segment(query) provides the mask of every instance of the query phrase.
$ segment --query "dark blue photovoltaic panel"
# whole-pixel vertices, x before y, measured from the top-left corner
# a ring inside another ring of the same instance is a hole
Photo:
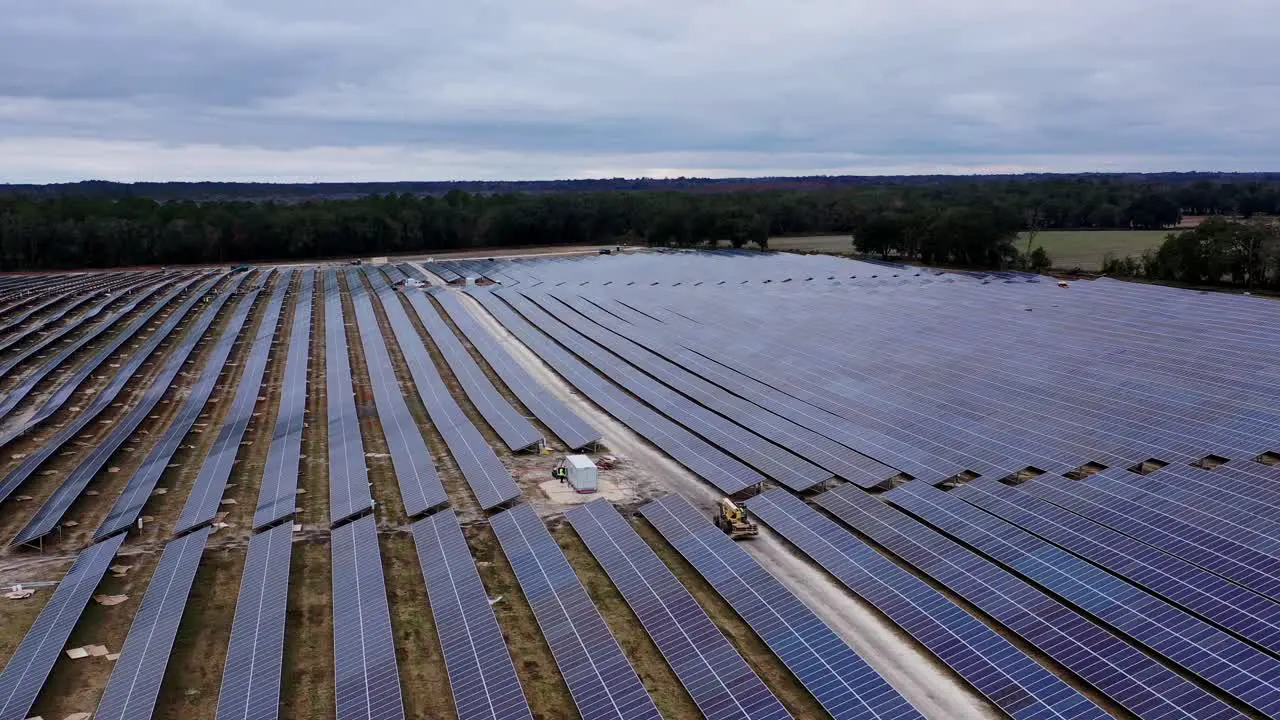
[[[924,717],[914,708],[799,599],[680,495],[669,495],[640,507],[640,512],[675,547],[752,628],[833,718],[879,719]]]
[[[431,454],[406,402],[372,305],[358,272],[348,271],[347,281],[355,311],[368,372],[380,423],[388,446],[407,515],[415,517],[449,501],[432,460]]]
[[[217,705],[217,720],[275,720],[279,712],[289,577],[292,547],[292,523],[285,523],[250,538]],[[308,632],[308,628],[294,628],[298,632]]]
[[[923,483],[910,483],[886,493],[884,498],[973,547],[1162,656],[1182,666],[1196,676],[1270,717],[1280,713],[1280,661],[1117,577],[943,491]]]
[[[968,601],[1140,718],[1212,718],[1216,720],[1241,717],[1239,713],[1114,635],[1030,585],[854,486],[845,486],[818,496],[815,500],[841,520]]]
[[[0,720],[25,720],[84,609],[123,541],[125,536],[121,535],[90,547],[80,553],[49,599],[0,674]]]
[[[444,309],[454,323],[508,387],[534,415],[571,449],[578,450],[601,440],[601,433],[581,418],[550,393],[546,387],[535,379],[509,353],[499,342],[463,305],[455,291],[433,289],[431,293]]]
[[[789,713],[738,653],[671,571],[609,502],[603,498],[566,511],[565,515],[633,610],[704,716],[710,720],[765,720],[769,718],[791,718]]]
[[[161,684],[188,597],[210,530],[204,528],[182,538],[169,542],[165,547],[139,607],[94,716],[99,720],[151,720]]]
[[[920,642],[1004,712],[1016,720],[1053,717],[1076,720],[1109,718],[1106,712],[1009,643],[1006,639],[928,585],[785,490],[774,490],[755,497],[746,503],[755,516],[792,542],[842,582]]]
[[[583,720],[661,720],[656,707],[556,542],[531,506],[520,504],[491,518],[491,525],[527,599]]]
[[[370,514],[331,530],[335,668],[336,720],[403,720],[404,712],[391,624],[374,516]]]
[[[1280,605],[1195,565],[1024,492],[992,480],[978,480],[951,490],[952,494],[1121,576],[1275,653],[1280,652]]]
[[[325,275],[325,359],[327,392],[329,481],[330,489],[330,523],[335,525],[373,507],[373,500],[370,492],[364,446],[355,401],[342,300],[343,293],[336,271],[327,271]]]
[[[151,382],[136,405],[124,418],[113,425],[109,434],[95,444],[92,450],[62,482],[13,540],[13,545],[30,543],[53,531],[90,481],[147,417],[164,396],[223,306],[245,278],[240,277],[214,300],[188,329],[178,345],[167,357],[160,372]],[[136,352],[114,378],[111,386],[98,397],[86,412],[77,418],[68,427],[82,429],[88,420],[102,411],[170,334],[186,314],[180,309]],[[194,307],[195,298],[183,307],[189,309]]]
[[[506,468],[454,399],[435,366],[421,338],[395,292],[382,283],[377,293],[410,371],[419,395],[436,429],[440,432],[469,486],[483,509],[491,509],[519,497],[520,491]],[[427,302],[423,295],[416,293],[410,298],[411,304]]]
[[[299,295],[296,302],[278,411],[267,459],[264,468],[258,503],[253,521],[254,529],[258,530],[293,514],[296,506],[296,494],[307,399],[307,382],[310,357],[312,306],[314,299],[315,271],[308,270],[303,273]],[[203,509],[192,514],[193,519],[211,514],[209,508],[216,514],[217,501],[204,500]],[[236,448],[227,447],[224,452],[235,454]]]
[[[412,530],[453,694],[456,716],[461,720],[513,720],[532,717],[506,644],[455,513],[445,509],[413,524]]]

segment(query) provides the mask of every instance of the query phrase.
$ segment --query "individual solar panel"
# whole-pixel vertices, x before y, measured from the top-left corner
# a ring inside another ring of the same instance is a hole
[[[660,719],[660,714],[556,542],[530,505],[521,504],[491,517],[491,525],[527,599],[583,720],[620,719]]]
[[[886,493],[885,498],[980,551],[1086,612],[1156,653],[1184,667],[1199,678],[1269,716],[1280,713],[1280,661],[1148,593],[1036,537],[941,490],[922,483],[910,483]]]
[[[121,535],[89,547],[80,553],[49,599],[0,674],[0,720],[24,720],[28,715],[85,607],[125,538]]]
[[[812,610],[681,496],[669,495],[641,506],[640,512],[694,567],[743,618],[833,718],[920,718],[924,717],[827,626]]]
[[[100,720],[149,720],[152,716],[180,622],[210,529],[206,528],[167,543],[148,586],[94,716]]]
[[[738,653],[672,572],[606,499],[598,500],[566,511],[565,515],[635,613],[703,715],[711,720],[791,718],[789,713]]]
[[[325,306],[325,344],[328,426],[328,445],[330,500],[330,522],[335,525],[373,507],[363,442],[355,401],[355,395],[348,351],[342,295],[336,272],[330,271],[326,273]]]
[[[95,541],[129,528],[137,519],[179,446],[203,411],[239,335],[258,296],[258,291],[253,291],[242,299],[215,346],[205,361],[205,367],[195,384],[191,388],[176,417],[165,430],[160,440],[147,455],[139,469],[133,474],[110,512],[95,533]],[[179,533],[187,528],[179,527]]]
[[[306,270],[303,274],[292,325],[279,406],[254,516],[254,529],[258,530],[293,514],[295,508],[302,435],[305,425],[308,369],[310,356],[312,308],[314,298],[315,270]],[[208,506],[199,513],[193,512],[193,518],[209,514]]]
[[[506,385],[537,418],[571,449],[581,449],[601,440],[601,433],[590,425],[551,394],[548,389],[531,376],[508,352],[489,331],[482,327],[475,317],[470,314],[454,292],[433,289],[430,293],[441,305],[454,323]]]
[[[529,421],[512,407],[493,385],[449,327],[426,298],[417,289],[409,289],[407,293],[411,300],[416,297],[423,302],[413,302],[413,306],[429,336],[462,386],[468,398],[510,450],[515,451],[538,445],[542,442],[542,437]]]
[[[350,271],[347,277],[377,411],[383,434],[388,446],[407,516],[413,518],[448,502],[448,497],[432,461],[432,457],[421,432],[406,402],[372,305],[358,274]]]
[[[403,720],[404,712],[383,573],[378,547],[376,524],[373,515],[367,515],[331,530],[336,699],[336,720]]]
[[[461,720],[515,720],[532,716],[503,636],[455,513],[447,509],[415,522],[412,530],[453,695],[456,716]]]
[[[161,371],[146,389],[138,403],[124,418],[113,426],[107,437],[98,441],[90,452],[63,481],[11,542],[18,545],[31,543],[52,532],[91,480],[148,416],[164,396],[221,309],[239,284],[240,279],[227,292],[221,293],[197,319],[165,361]],[[94,417],[105,409],[142,365],[167,337],[193,306],[189,303],[174,314],[122,368],[89,408],[59,433],[59,440],[70,429],[80,430]],[[36,457],[61,446],[61,442],[40,452]],[[117,524],[119,516],[109,521]]]
[[[1106,630],[1018,578],[854,486],[844,486],[817,496],[816,501],[841,520],[960,596],[1140,718],[1240,718],[1238,712]]]
[[[244,434],[252,418],[283,306],[285,293],[292,281],[292,271],[287,271],[277,282],[243,364],[244,368],[230,408],[208,453],[205,457],[174,530],[175,536],[214,519]]]
[[[216,720],[275,720],[279,712],[293,525],[286,522],[250,538],[217,705]]]
[[[421,338],[395,293],[383,284],[377,294],[408,366],[418,393],[434,426],[439,431],[482,509],[491,509],[520,497],[520,492],[509,472],[459,406],[437,371]],[[410,298],[410,302],[421,302],[425,299],[419,294],[416,298]]]
[[[754,515],[797,546],[856,594],[868,601],[940,659],[1014,720],[1052,717],[1078,719],[1111,717],[1102,709],[1012,645],[1007,640],[940,593],[791,494],[779,489],[755,496],[746,503]]]
[[[990,480],[978,480],[953,489],[952,494],[1145,588],[1274,653],[1280,652],[1280,605],[1188,562],[1012,487]]]

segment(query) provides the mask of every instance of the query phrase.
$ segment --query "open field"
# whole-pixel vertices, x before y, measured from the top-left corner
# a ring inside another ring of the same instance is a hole
[[[1276,717],[1280,712],[1280,525],[1280,390],[1264,376],[1280,359],[1280,341],[1255,330],[1280,324],[1275,303],[1099,279],[1058,286],[1019,275],[913,274],[832,256],[636,251],[610,256],[562,254],[438,258],[432,263],[86,274],[74,285],[44,276],[0,278],[0,720],[96,713],[95,718],[624,718],[780,718],[991,719],[1006,717]],[[1136,254],[1162,233],[1044,233],[1039,238],[1059,266],[1109,252]],[[580,493],[551,475],[562,458],[578,451],[600,463],[593,493]],[[759,535],[736,542],[710,522],[726,497],[748,508]],[[773,249],[845,250],[848,237],[774,239]]]
[[[1170,232],[1165,230],[1102,230],[1058,231],[1050,230],[1037,233],[1035,244],[1044,248],[1049,255],[1055,268],[1066,270],[1077,268],[1087,271],[1101,270],[1104,257],[1109,253],[1120,259],[1126,256],[1140,257],[1145,250],[1158,248]],[[1019,238],[1019,250],[1025,248],[1026,239],[1024,235]]]
[[[1128,255],[1139,257],[1145,250],[1158,248],[1170,231],[1162,230],[1049,230],[1038,233],[1035,244],[1043,247],[1052,259],[1054,268],[1064,270],[1077,268],[1087,271],[1099,271],[1104,258],[1109,252],[1120,258]],[[839,254],[851,254],[853,250],[850,236],[827,236],[770,238],[770,248],[775,250],[815,251]],[[1025,249],[1025,235],[1021,235],[1016,246],[1020,252]]]

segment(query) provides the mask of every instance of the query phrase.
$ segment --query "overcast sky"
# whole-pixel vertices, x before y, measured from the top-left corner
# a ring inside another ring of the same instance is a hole
[[[565,178],[569,177],[1126,170],[1280,170],[1280,2],[1269,0],[471,0],[452,2],[394,0],[0,0],[0,182],[50,182],[86,179],[323,181]]]

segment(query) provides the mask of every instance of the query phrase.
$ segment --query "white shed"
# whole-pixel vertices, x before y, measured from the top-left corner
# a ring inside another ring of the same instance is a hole
[[[590,458],[584,455],[568,455],[563,462],[567,472],[567,482],[577,493],[594,493],[597,489],[597,467]]]

